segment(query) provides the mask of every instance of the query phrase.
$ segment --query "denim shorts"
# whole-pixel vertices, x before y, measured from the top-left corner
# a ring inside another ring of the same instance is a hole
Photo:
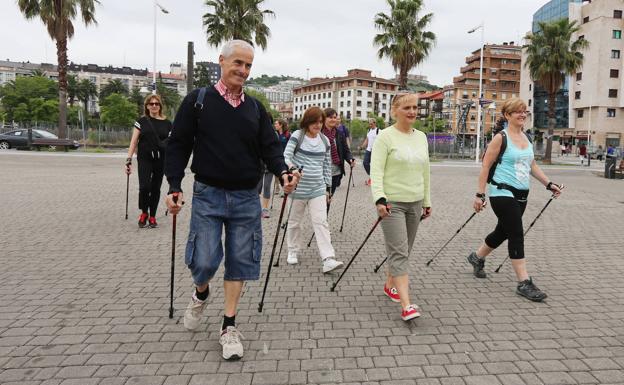
[[[195,181],[193,187],[193,199],[190,230],[186,247],[185,262],[191,272],[195,285],[202,286],[213,278],[225,255],[224,268],[225,266],[224,280],[235,281],[255,280],[259,279],[262,245],[261,208],[256,188],[241,190],[228,190],[214,187]],[[225,231],[225,254],[223,248],[222,237],[223,228]]]

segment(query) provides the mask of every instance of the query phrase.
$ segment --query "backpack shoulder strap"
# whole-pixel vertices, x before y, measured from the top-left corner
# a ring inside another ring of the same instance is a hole
[[[496,161],[492,164],[488,173],[487,183],[492,183],[493,181],[493,176],[494,176],[497,165],[501,163],[502,162],[502,158],[507,146],[507,136],[504,130],[503,130],[498,133],[501,135],[502,139],[501,146]]]
[[[325,149],[326,151],[331,148],[330,147],[329,141],[328,139],[324,134],[320,133],[321,139],[323,142],[325,146]]]
[[[203,110],[204,104],[204,99],[207,91],[207,87],[200,87],[198,95],[196,101],[193,107],[199,111]]]
[[[293,135],[291,135],[291,140],[294,139],[298,140],[297,141],[295,148],[293,152],[293,156],[298,152],[301,146],[304,139],[305,135],[303,132],[303,129],[299,129],[301,130],[297,131],[303,133],[296,136],[296,133],[293,133]]]

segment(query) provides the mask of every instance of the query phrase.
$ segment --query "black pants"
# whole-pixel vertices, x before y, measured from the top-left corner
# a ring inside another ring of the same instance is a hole
[[[522,202],[510,197],[490,197],[490,202],[493,210],[498,219],[498,223],[494,230],[485,239],[485,244],[490,248],[495,249],[506,240],[508,240],[508,251],[511,259],[524,259],[524,245],[522,217],[527,204],[526,200]]]
[[[147,213],[149,209],[150,216],[156,216],[156,212],[160,197],[160,191],[162,183],[164,171],[164,158],[159,158],[154,159],[146,158],[138,158],[138,165],[139,191],[139,207],[142,212]]]
[[[336,189],[340,186],[342,177],[342,175],[336,175],[332,176],[331,195],[333,195]]]
[[[371,151],[366,151],[364,155],[363,164],[365,170],[368,176],[369,174],[370,176],[370,165],[372,153]]]

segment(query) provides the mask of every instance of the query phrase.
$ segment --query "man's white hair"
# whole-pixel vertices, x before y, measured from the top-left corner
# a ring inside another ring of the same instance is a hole
[[[240,48],[249,50],[253,53],[255,53],[254,47],[246,41],[242,40],[232,40],[223,45],[220,55],[221,54],[224,58],[226,58],[233,54],[236,48]]]

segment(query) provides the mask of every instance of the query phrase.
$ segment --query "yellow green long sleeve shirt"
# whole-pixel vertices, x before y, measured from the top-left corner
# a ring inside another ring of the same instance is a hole
[[[391,126],[380,132],[373,146],[371,161],[371,188],[374,202],[383,197],[388,201],[401,202],[410,202],[423,201],[423,207],[431,207],[430,194],[430,168],[427,137],[422,131],[413,130],[409,133],[403,133],[393,126]]]

